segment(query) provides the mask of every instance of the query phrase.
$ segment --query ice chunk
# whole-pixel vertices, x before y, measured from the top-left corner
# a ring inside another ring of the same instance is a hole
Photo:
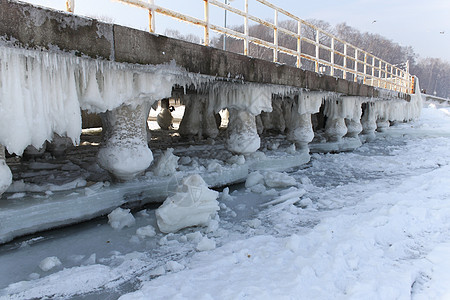
[[[268,202],[261,205],[262,207],[272,205],[283,203],[293,204],[300,201],[300,197],[301,197],[307,192],[303,189],[297,189],[293,188],[292,190],[290,189],[285,193],[271,201]]]
[[[130,214],[130,209],[123,209],[119,207],[118,207],[108,215],[108,222],[111,226],[113,228],[117,230],[120,230],[125,227],[130,227],[134,225],[135,223],[135,219],[131,213]]]
[[[249,188],[258,184],[263,184],[264,182],[264,176],[260,173],[257,171],[250,173],[247,177],[245,184],[245,188]]]
[[[221,196],[221,200],[224,201],[232,201],[233,199],[233,197],[229,195],[229,187],[225,187],[222,192]]]
[[[61,261],[56,256],[52,256],[44,259],[39,263],[39,268],[43,271],[45,272],[50,270],[53,269],[53,268],[61,265]]]
[[[174,149],[169,147],[159,159],[153,171],[155,175],[160,176],[168,176],[173,175],[178,167],[178,163],[179,157],[175,156],[173,153]]]
[[[266,172],[264,175],[264,179],[266,186],[273,188],[280,187],[280,188],[285,187],[293,186],[297,185],[297,184],[296,180],[292,177],[285,173],[277,172]]]
[[[219,193],[209,189],[205,182],[200,175],[195,174],[187,177],[182,180],[182,184],[177,188],[177,192],[172,196],[168,197],[160,207],[156,211],[157,223],[161,231],[165,233],[175,232],[183,228],[194,226],[207,226],[209,222],[219,209],[218,201],[217,200]]]
[[[169,272],[178,272],[184,269],[185,267],[185,266],[175,261],[170,261],[165,264],[165,269]]]
[[[216,243],[214,240],[210,239],[206,238],[208,237],[203,237],[199,243],[197,244],[196,249],[198,251],[207,251],[212,250],[216,248]]]
[[[93,253],[93,254],[89,256],[90,257],[86,259],[83,263],[83,265],[92,265],[96,263],[96,253]]]
[[[138,228],[136,231],[137,236],[141,237],[139,238],[152,237],[156,235],[156,233],[155,228],[151,225],[149,225],[147,226]]]

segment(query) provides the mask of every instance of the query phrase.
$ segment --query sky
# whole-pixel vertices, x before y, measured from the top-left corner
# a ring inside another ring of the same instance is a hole
[[[271,0],[272,3],[305,20],[312,19],[318,19],[326,21],[333,25],[344,22],[362,31],[379,34],[398,43],[403,46],[412,46],[420,57],[436,57],[450,62],[450,0],[350,0],[322,0],[318,1],[306,0],[289,1],[285,0]],[[144,9],[136,8],[111,0],[75,0],[75,13],[95,17],[106,17],[115,23],[140,29],[148,30],[148,14]],[[203,0],[155,0],[156,4],[170,9],[203,19]],[[159,15],[156,18],[156,32],[162,34],[168,28],[175,29],[183,33],[193,33],[199,36],[203,36],[202,28],[175,21]],[[249,13],[264,19],[273,19],[273,10],[264,7],[255,0],[249,0]],[[63,10],[65,9],[65,0],[25,0],[28,2]],[[211,8],[209,13],[213,24],[223,25],[224,21],[223,9]],[[243,24],[243,18],[228,14],[228,25]],[[230,0],[232,6],[243,10],[244,0]]]

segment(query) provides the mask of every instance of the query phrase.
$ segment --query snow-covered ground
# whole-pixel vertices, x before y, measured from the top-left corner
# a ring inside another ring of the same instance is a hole
[[[266,179],[261,181],[256,173],[247,185],[231,186],[229,196],[226,190],[219,197],[220,211],[207,227],[184,229],[176,233],[164,234],[157,229],[155,210],[151,208],[133,213],[135,220],[122,229],[113,229],[106,218],[21,239],[0,247],[0,299],[58,298],[97,299],[291,299],[450,299],[450,119],[450,109],[430,107],[423,110],[421,118],[415,122],[400,124],[377,136],[375,141],[365,144],[356,151],[336,154],[313,154],[309,164],[286,175],[282,183],[275,180],[280,178],[266,173]]]

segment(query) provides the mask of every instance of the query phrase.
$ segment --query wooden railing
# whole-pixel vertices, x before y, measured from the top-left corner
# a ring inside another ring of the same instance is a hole
[[[199,19],[155,4],[155,0],[114,0],[148,10],[149,14],[149,24],[150,32],[155,32],[155,15],[159,14],[198,26],[203,27],[204,35],[203,42],[205,46],[210,46],[210,35],[211,31],[243,41],[243,55],[249,55],[249,45],[253,44],[273,50],[273,61],[278,63],[280,53],[296,58],[296,66],[302,68],[302,62],[312,62],[314,71],[373,86],[406,93],[414,93],[414,77],[409,74],[409,63],[402,64],[404,68],[389,63],[382,59],[337,37],[273,4],[265,0],[253,0],[273,10],[274,16],[273,21],[268,21],[256,16],[249,14],[249,0],[244,0],[244,11],[217,0],[188,0],[192,1],[204,1],[204,19]],[[243,18],[244,31],[240,32],[233,29],[211,23],[209,11],[212,5]],[[249,21],[253,21],[273,31],[273,42],[249,35]],[[279,44],[279,34],[287,35],[297,41],[295,50]],[[295,31],[279,26],[279,15],[281,15],[297,24]],[[67,10],[73,12],[74,0],[67,0]],[[315,51],[303,51],[307,46]],[[304,34],[306,30],[310,32],[309,36]]]

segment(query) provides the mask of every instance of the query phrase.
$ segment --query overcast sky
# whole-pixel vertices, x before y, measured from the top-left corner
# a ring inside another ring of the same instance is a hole
[[[412,46],[421,57],[438,57],[450,62],[450,0],[291,0],[271,0],[272,3],[294,14],[303,19],[318,19],[326,21],[334,25],[343,22],[364,32],[378,33],[404,46]],[[83,15],[109,17],[116,23],[141,29],[148,30],[148,15],[145,10],[128,6],[111,0],[75,0],[75,13]],[[203,19],[203,0],[155,0],[156,4]],[[202,37],[202,29],[182,23],[177,22],[164,17],[158,16],[156,20],[157,33],[163,33],[166,28],[173,28],[185,33],[192,32]],[[249,0],[249,13],[264,19],[273,19],[273,11],[262,6],[254,0]],[[65,9],[65,0],[25,0],[29,2],[63,10]],[[210,13],[212,21],[219,25],[223,25],[223,11],[218,9],[211,9]],[[228,24],[242,24],[242,18],[228,15]],[[244,0],[234,0],[230,3],[236,7],[242,9]]]

